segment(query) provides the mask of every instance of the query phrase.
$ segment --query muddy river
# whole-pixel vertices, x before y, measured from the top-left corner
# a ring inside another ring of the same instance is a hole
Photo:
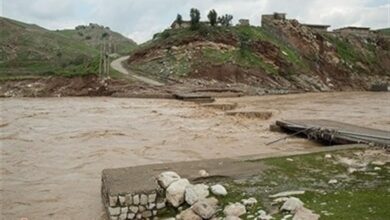
[[[19,98],[1,99],[0,143],[1,147],[1,219],[105,219],[100,197],[100,175],[103,168],[110,168],[177,161],[183,161],[256,154],[260,154],[316,148],[320,146],[303,139],[294,138],[269,146],[264,145],[285,135],[268,131],[269,124],[278,119],[333,119],[369,127],[390,130],[390,93],[364,93],[355,92],[253,97],[232,98],[217,100],[219,102],[236,102],[240,109],[264,110],[274,112],[270,120],[248,119],[224,115],[223,111],[202,107],[196,104],[171,100],[106,98]]]

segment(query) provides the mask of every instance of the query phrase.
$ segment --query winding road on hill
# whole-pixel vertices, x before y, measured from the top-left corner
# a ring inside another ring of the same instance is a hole
[[[138,75],[131,71],[125,68],[122,63],[130,57],[128,56],[124,56],[115,60],[111,63],[111,67],[117,71],[125,75],[127,75],[139,81],[141,81],[147,84],[149,84],[155,86],[161,86],[165,85],[161,83],[152,79],[142,76]]]

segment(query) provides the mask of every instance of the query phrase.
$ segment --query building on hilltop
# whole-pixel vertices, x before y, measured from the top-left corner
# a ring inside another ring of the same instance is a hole
[[[266,14],[262,15],[261,26],[266,28],[270,26],[270,24],[271,24],[276,21],[285,21],[286,19],[286,13],[280,13],[276,12],[272,14]]]
[[[301,24],[304,26],[312,30],[319,32],[327,32],[329,27],[331,26],[329,25],[313,24]]]
[[[337,29],[334,30],[335,33],[343,35],[348,35],[350,34],[363,37],[367,37],[368,36],[372,33],[369,27],[363,27],[347,26],[349,27],[345,27]]]
[[[250,20],[248,19],[239,19],[238,27],[239,26],[250,26]]]
[[[182,23],[180,26],[179,24],[176,19],[171,25],[171,29],[187,28],[191,26],[191,21],[182,21]],[[201,24],[210,25],[210,22],[208,21],[200,21]]]

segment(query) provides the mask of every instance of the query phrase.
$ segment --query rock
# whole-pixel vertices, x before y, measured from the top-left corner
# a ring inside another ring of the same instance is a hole
[[[119,197],[119,202],[122,207],[125,203],[125,196],[119,196],[118,199]]]
[[[140,204],[143,205],[147,205],[148,203],[148,196],[144,194],[141,194],[140,199]]]
[[[214,203],[213,205],[213,202],[207,199],[203,199],[198,201],[191,207],[191,208],[195,213],[204,219],[209,219],[213,217],[216,212],[216,207]]]
[[[386,162],[382,161],[377,160],[379,161],[374,161],[370,164],[377,166],[383,166],[387,163]]]
[[[376,171],[379,171],[383,169],[380,167],[374,167],[375,172]]]
[[[226,191],[225,187],[221,186],[223,185],[218,184],[217,185],[211,186],[211,191],[214,195],[221,196],[225,196],[227,195],[227,191]]]
[[[153,194],[149,194],[148,197],[148,203],[154,203],[156,201],[157,195],[156,193],[151,193]]]
[[[131,194],[127,194],[125,197],[125,204],[127,205],[131,205],[133,200],[133,198]]]
[[[146,219],[152,216],[152,211],[148,210],[143,212],[142,211],[142,216],[145,220]]]
[[[126,213],[127,215],[129,208],[127,207],[122,207],[121,210],[122,215],[124,213]]]
[[[357,170],[356,168],[349,167],[347,170],[349,174],[351,174],[358,171]]]
[[[144,212],[146,209],[146,207],[141,205],[139,207],[138,205],[139,211],[140,212]]]
[[[334,179],[330,179],[332,180],[329,180],[328,184],[337,184],[338,182],[338,180]]]
[[[287,197],[290,196],[297,195],[301,195],[305,193],[305,191],[284,191],[286,192],[281,192],[276,194],[270,195],[269,198]]]
[[[224,211],[223,211],[226,216],[236,216],[238,217],[245,214],[246,213],[246,209],[244,205],[240,203],[233,203],[235,204],[231,204],[225,207]]]
[[[178,207],[184,202],[185,190],[188,185],[190,185],[189,181],[186,179],[180,179],[170,184],[166,191],[166,198],[169,203],[173,206],[177,208]]]
[[[147,206],[148,211],[149,210],[153,210],[156,206],[156,204],[154,203],[149,203]]]
[[[133,203],[134,205],[138,205],[140,201],[140,199],[139,195],[134,195],[133,198]]]
[[[118,201],[118,197],[116,196],[109,196],[109,206],[113,207],[116,206],[116,205]]]
[[[274,218],[270,215],[266,215],[268,214],[263,210],[262,210],[258,211],[258,213],[259,215],[257,219],[260,220],[270,220]]]
[[[120,214],[118,219],[121,220],[126,220],[127,218],[127,213],[122,213]]]
[[[228,217],[224,218],[224,220],[240,220],[242,219],[236,216],[226,216]]]
[[[287,158],[286,160],[290,162],[291,162],[295,161],[291,158]]]
[[[325,157],[325,159],[331,159],[332,157],[332,155],[330,154],[326,154]]]
[[[158,184],[162,187],[162,188],[167,189],[171,183],[172,183],[179,180],[180,178],[180,176],[175,172],[171,171],[167,171],[162,173],[157,177]]]
[[[293,213],[300,208],[302,208],[304,204],[303,203],[300,199],[293,197],[290,198],[285,202],[281,208],[281,210],[289,211]]]
[[[131,213],[130,212],[127,216],[128,219],[134,219],[136,215],[137,214]]]
[[[272,205],[273,205],[286,202],[288,199],[288,197],[279,197],[281,198],[277,198],[273,200]]]
[[[293,220],[318,220],[320,217],[320,215],[314,213],[310,210],[304,207],[302,207],[297,210],[296,210],[295,214],[293,218]]]
[[[163,200],[159,199],[158,201],[157,199],[156,208],[158,209],[162,209],[166,207],[166,201],[164,198]]]
[[[256,204],[257,204],[257,200],[256,199],[252,197],[252,198],[247,199],[243,199],[242,202],[245,206],[252,206]]]
[[[208,177],[209,175],[209,173],[205,170],[199,170],[199,175],[202,177]]]
[[[110,216],[118,216],[120,213],[120,207],[116,207],[116,208],[109,207],[108,209],[110,214]]]
[[[286,220],[291,218],[294,216],[290,214],[287,215],[285,215],[282,219],[282,220]]]
[[[195,213],[192,209],[187,209],[183,211],[177,216],[177,218],[175,219],[182,220],[202,220],[202,218]]]
[[[133,213],[137,213],[139,209],[138,206],[130,206],[129,209],[129,211]]]
[[[195,185],[188,185],[185,190],[185,200],[189,205],[193,205],[196,202],[201,199],[205,199],[209,194],[208,186],[204,184],[199,184]]]

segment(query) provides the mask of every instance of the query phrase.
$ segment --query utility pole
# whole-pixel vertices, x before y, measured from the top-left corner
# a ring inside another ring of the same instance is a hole
[[[100,46],[100,50],[99,65],[99,77],[102,78],[102,74],[104,73],[102,73],[103,67],[103,46],[101,42]]]

